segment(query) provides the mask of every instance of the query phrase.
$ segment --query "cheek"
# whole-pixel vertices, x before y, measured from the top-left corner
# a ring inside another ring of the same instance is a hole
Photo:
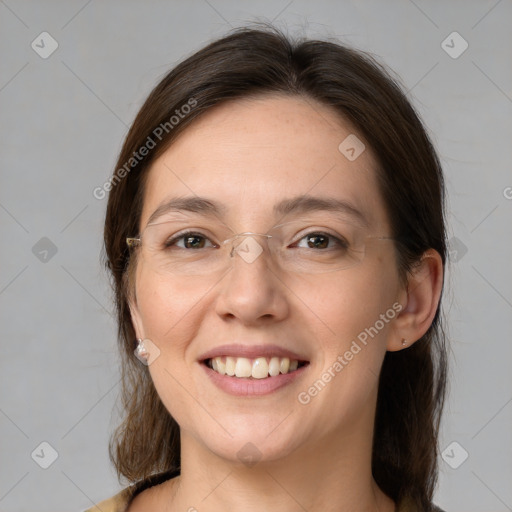
[[[388,261],[376,259],[372,263],[339,275],[336,279],[309,294],[308,303],[322,322],[317,321],[322,333],[317,339],[319,357],[310,382],[312,387],[304,391],[312,398],[318,396],[317,404],[329,402],[330,406],[339,407],[339,411],[346,410],[347,404],[352,403],[354,407],[361,403],[377,385],[377,379],[386,350],[386,343],[390,327],[398,312],[394,308],[398,279],[397,275]]]
[[[185,335],[189,338],[193,334],[192,330],[198,326],[194,320],[204,295],[200,288],[188,286],[184,282],[177,284],[176,280],[164,275],[155,274],[142,268],[137,277],[137,302],[143,324],[145,336],[153,341],[163,351],[179,349],[183,343]]]
[[[398,288],[398,277],[388,261],[377,259],[370,264],[351,269],[325,280],[321,286],[311,286],[300,293],[305,302],[316,315],[316,322],[325,326],[322,330],[322,347],[329,352],[340,350],[361,334],[360,338],[364,340],[364,333],[377,324],[377,330],[384,335],[388,331],[390,321],[397,315],[392,307],[396,299]]]
[[[190,374],[189,365],[185,364],[190,341],[196,336],[200,323],[197,318],[204,293],[199,294],[191,287],[178,286],[174,280],[168,276],[157,275],[142,268],[137,277],[137,302],[144,330],[144,335],[154,343],[160,352],[158,356],[148,368],[158,395],[169,412],[182,428],[193,424],[194,418],[204,412],[200,409],[195,409],[196,403],[190,400],[190,396],[186,390],[190,388]],[[196,396],[195,391],[189,390]]]

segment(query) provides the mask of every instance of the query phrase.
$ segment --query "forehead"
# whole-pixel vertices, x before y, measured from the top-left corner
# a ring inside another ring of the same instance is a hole
[[[173,198],[207,197],[223,205],[221,215],[233,225],[243,228],[256,222],[266,224],[276,218],[275,205],[286,199],[303,195],[340,200],[360,211],[372,227],[385,229],[387,225],[385,210],[377,185],[376,162],[368,147],[354,160],[349,160],[339,149],[344,140],[352,141],[356,131],[331,109],[312,100],[297,97],[269,96],[229,102],[213,108],[191,124],[151,166],[146,184],[141,226],[145,225],[155,210]]]

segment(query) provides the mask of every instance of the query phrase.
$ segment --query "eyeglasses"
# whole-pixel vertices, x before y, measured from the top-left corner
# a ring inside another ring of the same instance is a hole
[[[277,225],[265,234],[250,232],[234,234],[224,225],[215,225],[207,229],[186,228],[179,231],[179,225],[183,226],[183,222],[167,221],[147,225],[139,237],[126,237],[127,245],[131,248],[141,247],[143,258],[156,273],[182,275],[209,275],[227,270],[237,255],[247,264],[251,264],[263,256],[266,244],[272,262],[280,269],[288,272],[304,274],[315,274],[347,269],[361,264],[371,247],[378,242],[394,240],[390,237],[378,236],[370,236],[359,226],[338,220],[312,221],[305,219],[299,219]]]

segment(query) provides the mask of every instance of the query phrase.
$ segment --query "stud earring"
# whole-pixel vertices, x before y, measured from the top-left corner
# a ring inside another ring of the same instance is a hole
[[[407,340],[404,338],[403,337],[401,341],[402,345],[403,346],[407,345]]]
[[[135,350],[135,354],[138,359],[141,360],[147,360],[147,359],[149,355],[148,351],[144,344],[144,341],[141,339],[137,339],[137,346]]]

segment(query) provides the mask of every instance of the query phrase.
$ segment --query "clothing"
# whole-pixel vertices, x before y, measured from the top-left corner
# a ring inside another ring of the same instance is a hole
[[[125,512],[129,505],[137,495],[146,489],[164,482],[179,475],[181,470],[171,470],[161,473],[153,475],[144,480],[127,487],[112,497],[103,501],[83,512]]]
[[[131,500],[131,492],[129,488],[125,488],[120,492],[112,497],[101,502],[91,508],[86,510],[85,512],[125,512]]]
[[[169,471],[169,472],[158,474],[131,486],[127,487],[112,497],[101,502],[84,512],[125,512],[131,502],[137,494],[152,486],[179,475],[179,471]],[[396,512],[420,512],[413,508],[408,500],[403,500],[396,506]],[[440,508],[433,506],[433,512],[443,512]]]

